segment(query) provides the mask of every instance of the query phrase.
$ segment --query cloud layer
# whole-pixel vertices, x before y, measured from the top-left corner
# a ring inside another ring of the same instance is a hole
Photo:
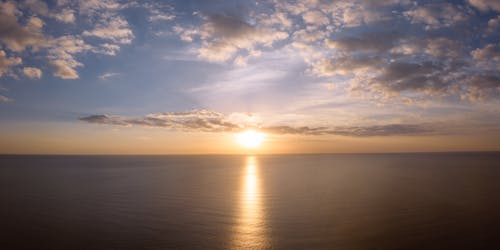
[[[349,136],[358,137],[383,136],[406,136],[432,134],[436,132],[434,128],[427,124],[391,124],[367,126],[307,127],[309,126],[296,127],[285,125],[257,126],[235,121],[229,116],[216,112],[205,110],[195,110],[187,112],[177,112],[150,114],[144,117],[127,117],[108,115],[93,115],[81,118],[78,120],[90,123],[123,126],[136,126],[155,127],[188,132],[239,132],[248,129],[256,129],[271,134],[312,135],[310,136],[329,135]]]
[[[169,6],[156,3],[142,2],[124,2],[116,0],[79,0],[57,1],[49,6],[46,2],[38,0],[26,0],[22,1],[0,1],[0,77],[6,73],[14,79],[18,78],[16,71],[32,79],[39,79],[43,76],[42,67],[24,67],[22,58],[41,58],[40,65],[47,65],[53,76],[65,79],[79,79],[78,69],[85,65],[77,58],[86,53],[102,54],[112,56],[116,55],[122,46],[131,44],[135,37],[132,27],[122,14],[124,10],[135,8],[144,10],[148,12],[150,22],[169,21],[176,17],[167,11],[172,11]],[[58,32],[47,32],[54,29],[59,30],[64,30],[63,35]],[[47,27],[48,22],[55,27]],[[11,70],[17,67],[23,67],[16,70]]]
[[[487,100],[499,96],[500,90],[496,84],[478,84],[478,79],[495,79],[499,77],[498,43],[499,21],[499,6],[493,1],[472,0],[460,2],[442,1],[438,2],[393,0],[382,1],[360,0],[351,1],[289,0],[275,0],[268,2],[260,2],[258,7],[249,7],[250,11],[236,11],[232,14],[198,14],[200,25],[176,25],[173,29],[180,39],[193,45],[199,57],[211,61],[232,63],[241,66],[269,51],[277,51],[299,53],[309,65],[308,73],[345,87],[350,96],[361,96],[378,101],[418,101],[438,97],[452,97],[474,102]]]

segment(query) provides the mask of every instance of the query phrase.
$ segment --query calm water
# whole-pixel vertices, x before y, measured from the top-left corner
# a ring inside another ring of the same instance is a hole
[[[451,154],[320,155],[268,156],[23,156],[0,156],[0,247],[4,249],[233,249],[500,249],[500,154],[496,153]]]

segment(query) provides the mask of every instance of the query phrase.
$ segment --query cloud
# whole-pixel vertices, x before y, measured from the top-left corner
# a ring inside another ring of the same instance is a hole
[[[42,1],[34,0],[26,0],[22,3],[30,9],[35,13],[44,16],[48,16],[49,14],[49,9],[46,3]]]
[[[468,0],[469,4],[482,11],[486,11],[493,10],[499,12],[500,12],[500,3],[499,1],[491,0]]]
[[[80,14],[91,16],[98,15],[102,14],[102,12],[111,11],[116,11],[121,9],[126,6],[114,0],[76,0]],[[69,4],[68,3],[69,1],[62,1],[61,5]]]
[[[382,6],[401,5],[407,5],[411,3],[411,1],[409,0],[362,0],[361,2],[365,4],[365,5],[372,6],[380,7]]]
[[[277,25],[280,30],[287,29],[291,28],[293,22],[286,13],[279,11],[277,11],[271,15],[259,14],[257,17],[262,25],[268,26],[272,26]]]
[[[111,78],[115,76],[120,75],[119,73],[111,72],[106,72],[99,76],[99,79],[104,80]]]
[[[119,50],[120,50],[120,46],[115,44],[105,43],[103,44],[102,44],[97,48],[94,47],[93,50],[96,53],[108,55],[112,56],[116,55]]]
[[[310,127],[306,126],[298,127],[294,127],[285,125],[275,126],[261,126],[257,128],[243,124],[239,124],[229,118],[231,117],[220,113],[206,110],[196,110],[187,112],[176,112],[152,114],[143,117],[135,118],[105,115],[93,115],[80,118],[79,120],[90,123],[111,125],[128,126],[140,126],[166,128],[188,132],[239,132],[249,128],[253,128],[271,134],[314,135],[334,135],[360,137],[383,136],[399,136],[422,135],[436,132],[432,126],[421,124],[395,124],[364,126],[348,126],[326,127]]]
[[[75,79],[80,78],[75,68],[83,66],[83,64],[77,61],[74,57],[74,55],[80,53],[88,51],[92,51],[94,48],[90,45],[85,43],[80,37],[74,36],[63,36],[58,38],[51,41],[50,42],[51,45],[48,51],[48,55],[49,63],[52,67],[54,71],[53,75],[59,77],[63,79]]]
[[[14,100],[10,98],[0,94],[0,103],[3,102],[11,102]]]
[[[34,79],[40,79],[42,76],[42,71],[40,69],[33,67],[24,67],[23,70],[23,74],[29,78]]]
[[[467,99],[473,102],[480,101],[484,101],[493,98],[500,97],[500,76],[496,75],[475,75],[473,76],[469,76],[466,81],[467,83],[466,88],[466,92],[462,96],[463,99]]]
[[[360,57],[344,56],[334,58],[330,59],[326,59],[318,62],[313,66],[313,74],[320,76],[329,76],[354,74],[358,73],[363,70],[373,70],[380,66],[383,62],[382,58],[376,57]]]
[[[67,8],[63,9],[60,13],[54,13],[53,16],[55,19],[61,22],[68,23],[74,23],[76,19],[74,13],[76,12],[74,10]]]
[[[119,44],[130,44],[134,36],[127,22],[116,11],[134,4],[119,4],[113,0],[97,1],[93,0],[87,1],[58,1],[56,6],[49,7],[44,1],[27,0],[17,2],[0,2],[0,46],[4,49],[2,53],[9,53],[10,57],[3,55],[0,74],[8,73],[15,78],[14,73],[6,70],[10,67],[21,64],[22,58],[12,55],[28,56],[32,57],[37,56],[47,59],[46,64],[50,66],[53,71],[53,75],[65,79],[77,79],[79,76],[76,68],[85,66],[76,58],[79,54],[87,52],[109,55],[115,55],[120,49]],[[94,28],[89,31],[83,31],[84,35],[98,37],[105,41],[93,41],[93,46],[84,41],[81,35],[71,34],[56,37],[52,34],[43,34],[46,22],[40,18],[51,18],[64,23],[74,23],[76,19],[74,13],[78,10],[81,18],[87,17]],[[29,77],[38,77],[36,72],[27,68],[27,72],[20,70]]]
[[[82,34],[85,36],[93,36],[98,37],[102,39],[109,40],[121,44],[130,44],[135,37],[126,20],[119,16],[112,16],[100,21],[100,23],[95,26],[92,30],[88,31],[84,31]]]
[[[293,35],[296,41],[311,42],[315,41],[322,40],[327,36],[327,32],[324,31],[319,29],[313,29],[309,30],[303,29],[305,30],[300,30],[295,32]]]
[[[488,22],[488,27],[486,32],[489,34],[494,34],[500,31],[500,15],[495,18],[490,19]]]
[[[76,61],[70,61],[58,60],[54,60],[49,63],[52,67],[54,72],[53,73],[54,76],[59,77],[63,79],[78,79],[79,77],[78,73],[77,72],[74,68],[77,66],[81,66],[81,64],[80,63],[76,63]]]
[[[40,16],[53,18],[61,22],[68,23],[72,23],[76,20],[75,19],[74,13],[75,11],[69,8],[65,8],[60,10],[54,9],[51,10],[45,2],[38,0],[26,0],[21,3],[23,7],[25,7],[29,9],[34,13]]]
[[[22,59],[18,57],[8,57],[4,50],[0,50],[0,76],[1,76],[10,70],[10,68],[16,65],[18,65],[22,63]]]
[[[357,137],[391,136],[410,136],[432,134],[436,132],[433,126],[421,124],[389,124],[385,125],[363,126],[352,126],[330,127],[317,127],[313,128],[309,127],[299,127],[279,126],[263,128],[263,131],[275,134],[287,134],[310,135],[333,135]]]
[[[424,27],[428,30],[436,29],[446,27],[450,27],[460,22],[467,20],[469,15],[463,10],[462,6],[457,6],[453,4],[449,3],[432,3],[421,6],[419,6],[411,10],[404,12],[405,16],[410,19],[412,23],[421,23],[427,25]]]
[[[282,40],[288,37],[287,33],[275,30],[271,28],[260,27],[256,25],[252,25],[244,21],[237,16],[217,14],[205,17],[205,22],[201,27],[192,29],[188,28],[184,28],[177,26],[174,30],[182,40],[189,41],[193,41],[195,37],[199,37],[202,41],[202,45],[198,52],[200,57],[210,61],[222,62],[231,59],[238,51],[243,50],[250,54],[256,49],[256,46],[262,46],[270,48],[274,42]]]
[[[488,44],[484,47],[482,48],[478,48],[472,51],[471,50],[471,55],[475,61],[477,66],[481,69],[484,70],[500,71],[500,43],[496,44]]]
[[[195,110],[190,112],[179,112],[165,113],[151,114],[145,117],[137,118],[129,118],[117,116],[101,115],[96,115],[80,118],[80,120],[91,123],[104,124],[127,126],[131,126],[136,125],[152,127],[160,127],[188,131],[217,132],[227,132],[240,130],[241,128],[235,124],[226,121],[224,115],[215,112],[204,110]]]
[[[315,10],[311,10],[313,11],[308,11],[303,14],[302,17],[304,21],[308,24],[317,25],[326,25],[330,23],[330,21],[328,17],[323,13],[321,11]]]
[[[369,33],[364,33],[360,36],[348,36],[340,38],[333,40],[326,40],[326,46],[327,48],[350,52],[359,51],[364,51],[381,52],[386,51],[392,48],[400,35],[396,33],[387,33],[385,32],[377,33],[367,32]]]
[[[498,44],[489,44],[484,47],[485,48],[480,48],[476,49],[471,52],[472,57],[476,60],[494,60],[492,61],[500,62],[500,43]]]
[[[357,27],[363,25],[370,25],[378,22],[392,19],[391,15],[388,15],[381,11],[379,7],[388,6],[395,4],[390,1],[368,1],[350,1],[334,1],[328,8],[331,13],[333,19],[333,23],[337,26],[342,27]]]
[[[44,42],[44,37],[42,33],[42,28],[44,24],[42,20],[36,17],[29,17],[25,25],[20,25],[18,22],[18,17],[21,13],[14,2],[7,1],[9,2],[0,2],[0,42],[4,44],[9,49],[16,52],[21,52],[28,46],[35,46]]]
[[[397,62],[390,63],[386,68],[385,67],[379,76],[374,79],[377,85],[382,87],[390,91],[398,92],[410,90],[423,91],[427,90],[430,91],[438,91],[448,86],[448,82],[443,80],[443,66],[430,61],[425,61],[421,63]]]
[[[463,55],[463,45],[458,41],[450,38],[444,37],[437,37],[415,38],[409,37],[411,38],[405,38],[400,40],[395,47],[391,49],[391,53],[397,54],[401,54],[409,56],[417,55],[422,53],[434,57],[441,57],[445,58],[459,57]]]
[[[147,2],[142,5],[147,11],[148,11],[150,16],[148,18],[150,22],[166,21],[170,21],[174,19],[177,15],[173,14],[173,9],[170,5],[161,4],[157,2],[153,2],[151,3]]]
[[[497,75],[499,62],[494,57],[478,56],[482,53],[493,54],[491,41],[479,41],[463,38],[471,28],[467,26],[462,30],[456,29],[459,25],[474,24],[485,21],[489,24],[476,25],[477,33],[485,35],[477,39],[489,38],[485,34],[493,34],[496,26],[496,17],[478,15],[468,4],[458,4],[446,1],[434,2],[414,2],[407,0],[364,0],[342,1],[302,0],[273,0],[259,8],[244,10],[237,15],[221,14],[204,15],[198,13],[194,15],[201,18],[201,25],[175,25],[173,30],[181,40],[192,43],[200,58],[210,61],[234,63],[239,66],[247,66],[259,60],[249,61],[249,57],[256,49],[261,53],[267,53],[271,50],[286,48],[289,53],[300,56],[309,67],[304,70],[314,77],[329,78],[324,80],[337,83],[342,81],[344,88],[339,88],[338,92],[345,91],[351,97],[366,98],[377,102],[402,101],[407,104],[438,97],[457,97],[468,96],[472,88],[492,90],[484,85],[471,83],[488,76]],[[261,31],[283,32],[283,36],[260,40]],[[471,51],[478,44],[487,44],[481,48]]]

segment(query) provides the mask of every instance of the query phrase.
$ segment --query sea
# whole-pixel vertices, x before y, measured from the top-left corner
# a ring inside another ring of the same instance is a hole
[[[500,249],[500,152],[477,152],[471,153],[328,154],[280,155],[121,156],[31,155],[0,155],[0,249]]]

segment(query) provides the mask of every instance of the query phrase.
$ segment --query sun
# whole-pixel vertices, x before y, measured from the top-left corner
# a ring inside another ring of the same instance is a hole
[[[246,148],[256,148],[260,146],[264,140],[265,138],[265,134],[260,132],[257,132],[253,130],[247,130],[236,134],[236,141],[241,145]]]

